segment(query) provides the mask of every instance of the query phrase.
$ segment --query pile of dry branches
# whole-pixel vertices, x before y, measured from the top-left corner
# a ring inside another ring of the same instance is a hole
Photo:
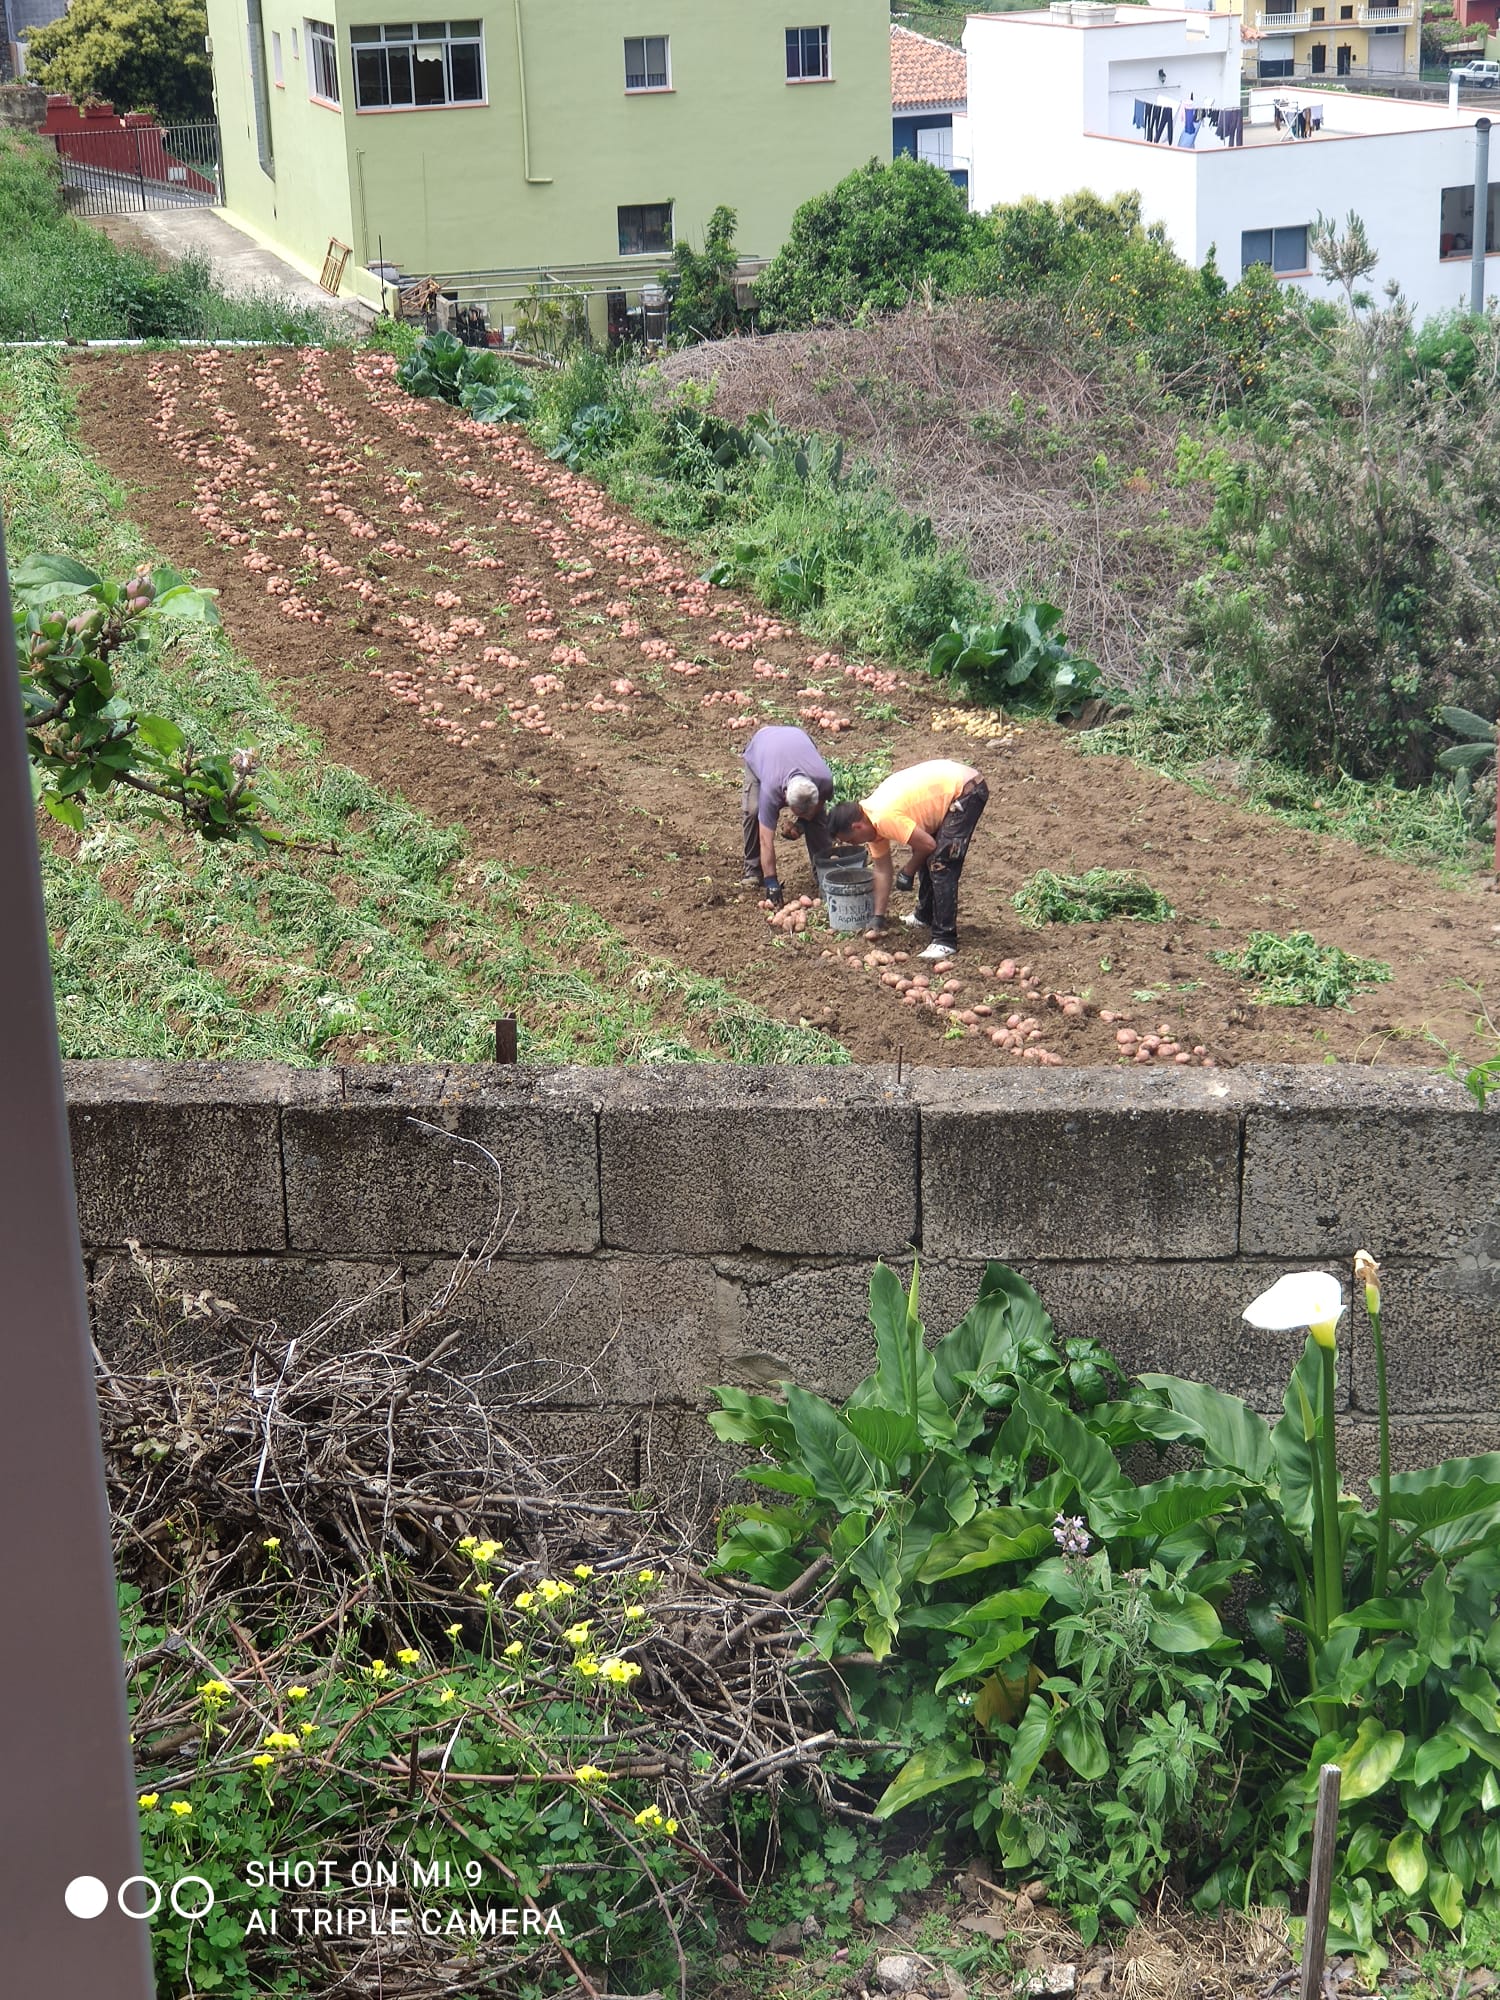
[[[791,430],[831,432],[858,448],[900,500],[929,518],[941,539],[964,548],[972,574],[1002,598],[1011,593],[1058,603],[1071,644],[1103,667],[1112,685],[1132,689],[1141,679],[1143,658],[1160,657],[1168,641],[1164,621],[1198,564],[1187,533],[1207,516],[1202,489],[1187,489],[1173,480],[1180,423],[1144,380],[1083,370],[1068,359],[1069,338],[1056,314],[1028,303],[953,301],[928,309],[919,305],[866,323],[686,348],[660,365],[665,381],[713,380],[716,412],[735,423],[769,407]]]
[[[742,1903],[755,1866],[736,1853],[725,1800],[736,1790],[772,1791],[799,1773],[833,1809],[860,1813],[869,1803],[818,1768],[844,1695],[818,1660],[796,1658],[816,1609],[821,1562],[779,1594],[708,1575],[693,1522],[701,1496],[687,1489],[646,1502],[604,1479],[587,1458],[540,1453],[535,1358],[512,1349],[474,1357],[472,1330],[454,1322],[464,1295],[505,1241],[500,1221],[423,1310],[395,1331],[368,1331],[378,1291],[330,1311],[298,1335],[242,1319],[226,1301],[184,1294],[170,1263],[133,1253],[153,1305],[98,1358],[100,1409],[121,1577],[137,1587],[147,1628],[163,1635],[129,1661],[138,1772],[143,1788],[180,1786],[247,1763],[272,1729],[287,1681],[316,1679],[310,1660],[348,1673],[356,1655],[444,1657],[442,1633],[483,1655],[487,1621],[543,1576],[652,1574],[651,1614],[627,1652],[640,1673],[590,1751],[615,1779],[650,1779],[680,1817],[695,1868],[667,1892],[641,1866],[676,1945],[682,1993],[688,1989],[682,1930],[693,1898],[712,1894]],[[324,1954],[318,1993],[406,2000],[506,1990],[505,1950],[483,1963],[498,1983],[478,1979],[476,1959],[413,1939],[398,1957],[308,1942],[305,1951]],[[408,1801],[473,1838],[458,1816],[478,1779],[452,1769],[441,1742],[412,1736],[409,1753],[350,1769],[340,1737],[301,1762],[370,1792],[366,1852],[380,1845],[380,1819]],[[599,1993],[576,1939],[555,1946],[581,1996]],[[494,1595],[478,1597],[466,1536],[501,1545],[485,1570]],[[204,1676],[232,1689],[205,1753]],[[561,1640],[566,1611],[534,1613]],[[516,1735],[495,1695],[486,1719]],[[513,1891],[517,1883],[500,1854],[489,1857]]]

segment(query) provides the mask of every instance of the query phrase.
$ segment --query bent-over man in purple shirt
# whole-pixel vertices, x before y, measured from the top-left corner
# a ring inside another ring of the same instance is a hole
[[[763,890],[776,908],[785,900],[776,871],[775,836],[781,814],[790,814],[790,822],[781,823],[784,838],[805,838],[813,867],[832,850],[832,839],[826,824],[826,807],[834,791],[833,775],[806,732],[793,726],[768,725],[753,733],[742,753],[746,771],[742,802],[745,865],[740,887]]]

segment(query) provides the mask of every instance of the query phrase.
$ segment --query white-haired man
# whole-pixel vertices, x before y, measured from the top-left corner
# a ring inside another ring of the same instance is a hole
[[[741,888],[761,890],[777,908],[785,899],[777,873],[775,842],[778,826],[784,838],[804,838],[814,866],[831,851],[832,841],[826,822],[826,809],[835,789],[832,773],[805,731],[792,726],[770,725],[755,731],[742,752],[746,773],[742,798],[744,865]]]

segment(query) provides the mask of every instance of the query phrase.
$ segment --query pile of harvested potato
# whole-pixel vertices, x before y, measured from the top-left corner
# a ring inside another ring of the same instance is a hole
[[[799,934],[805,931],[814,913],[822,909],[821,899],[803,895],[796,898],[788,898],[780,910],[774,909],[769,899],[761,899],[759,907],[767,913],[770,924],[785,934]]]

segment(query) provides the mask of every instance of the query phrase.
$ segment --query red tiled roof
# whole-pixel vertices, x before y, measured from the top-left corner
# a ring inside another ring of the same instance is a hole
[[[967,99],[967,61],[963,51],[895,24],[891,26],[892,103],[895,111],[915,111],[934,106],[963,105]]]

